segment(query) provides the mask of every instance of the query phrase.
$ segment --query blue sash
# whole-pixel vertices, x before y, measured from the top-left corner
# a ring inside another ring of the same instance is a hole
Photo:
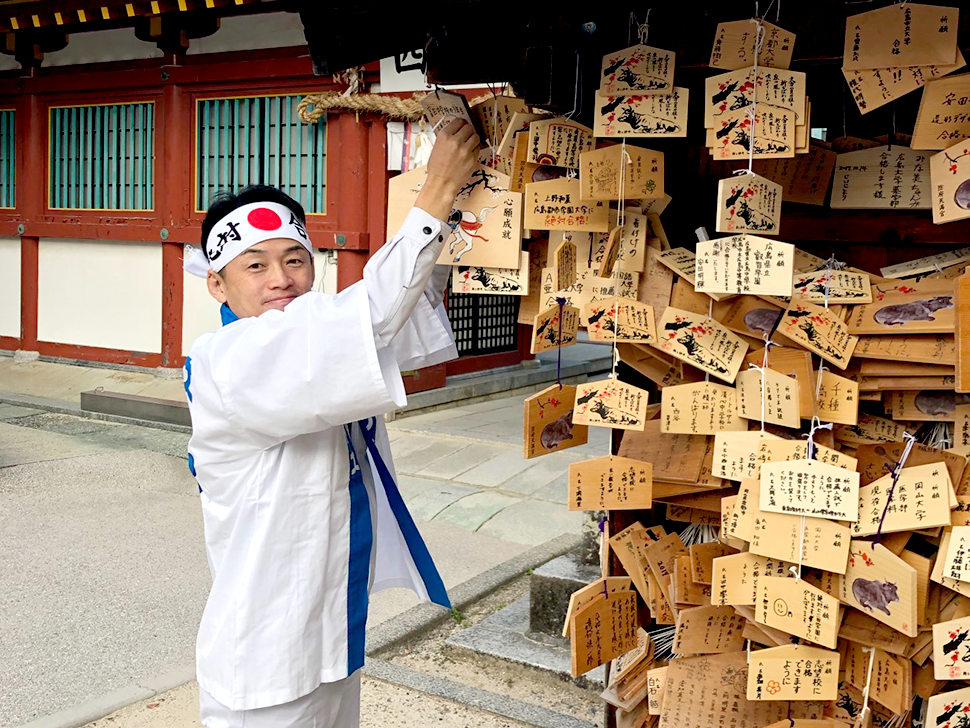
[[[363,667],[365,654],[365,635],[369,596],[370,559],[374,537],[370,509],[370,501],[362,475],[361,464],[356,455],[351,436],[351,426],[347,424],[344,428],[347,441],[350,470],[349,490],[351,504],[347,602],[348,664],[348,675]]]
[[[426,545],[421,536],[393,478],[382,458],[376,442],[377,418],[369,418],[358,423],[364,436],[369,456],[377,470],[385,491],[388,502],[406,542],[411,557],[418,571],[430,599],[434,603],[451,610],[451,604],[444,585]]]

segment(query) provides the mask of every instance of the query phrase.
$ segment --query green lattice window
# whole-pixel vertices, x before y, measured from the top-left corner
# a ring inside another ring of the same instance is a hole
[[[239,98],[198,100],[197,109],[197,209],[205,210],[216,193],[223,190],[235,191],[250,184],[265,184],[278,187],[302,204],[307,213],[326,213],[326,117],[315,124],[304,124],[296,112],[301,95],[283,95]]]
[[[154,105],[151,101],[138,103],[64,107],[53,107],[50,111],[50,207],[66,209],[152,210],[153,205],[154,159]]]
[[[16,140],[15,127],[15,115],[13,110],[0,110],[0,207],[10,208],[15,207],[16,200],[15,187]]]

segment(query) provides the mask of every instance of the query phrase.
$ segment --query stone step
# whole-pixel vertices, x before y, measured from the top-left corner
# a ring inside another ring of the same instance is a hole
[[[561,637],[535,633],[529,630],[529,596],[524,596],[475,625],[461,631],[446,640],[446,648],[460,657],[478,661],[499,660],[533,670],[548,673],[560,680],[572,682],[581,688],[602,692],[604,686],[605,668],[600,666],[579,677],[572,677],[569,640]]]
[[[582,563],[579,550],[574,550],[535,569],[530,576],[529,629],[533,632],[557,636],[561,636],[564,619],[572,593],[601,577],[599,567]]]

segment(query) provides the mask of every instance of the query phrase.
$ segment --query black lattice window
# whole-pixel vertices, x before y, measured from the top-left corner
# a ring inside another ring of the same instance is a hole
[[[477,355],[513,351],[517,348],[517,333],[518,297],[486,294],[471,294],[449,293],[448,315],[455,334],[459,355]]]

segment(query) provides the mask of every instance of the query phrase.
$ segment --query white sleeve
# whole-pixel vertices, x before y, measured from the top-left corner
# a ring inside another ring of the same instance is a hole
[[[398,365],[388,353],[377,350],[366,290],[360,281],[334,297],[311,291],[290,303],[284,311],[270,310],[255,318],[242,319],[218,331],[207,341],[207,366],[222,401],[228,425],[235,432],[266,448],[286,439],[388,412],[407,403]]]
[[[364,269],[364,282],[370,303],[375,339],[379,350],[388,352],[403,370],[426,367],[456,358],[457,352],[452,331],[443,305],[444,289],[451,268],[435,265],[446,238],[443,223],[416,206],[409,213],[399,232],[370,259]]]

